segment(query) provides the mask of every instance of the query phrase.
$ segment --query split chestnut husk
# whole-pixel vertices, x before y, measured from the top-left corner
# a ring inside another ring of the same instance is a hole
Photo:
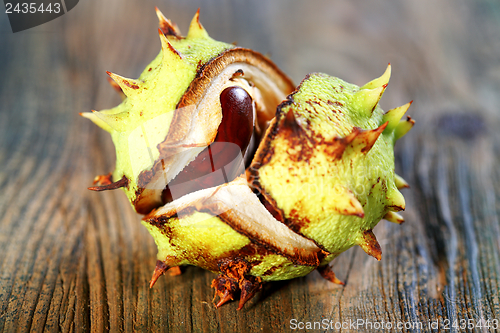
[[[399,190],[409,185],[394,172],[394,143],[412,128],[414,121],[409,117],[402,119],[412,102],[385,112],[378,104],[388,84],[391,72],[390,64],[382,76],[360,87],[321,73],[310,73],[296,89],[289,79],[267,58],[254,51],[215,41],[203,30],[197,12],[186,37],[182,37],[177,27],[157,10],[160,21],[161,52],[136,81],[110,73],[116,88],[126,96],[122,103],[113,109],[83,114],[111,134],[117,153],[116,170],[110,175],[96,177],[93,190],[123,189],[136,211],[145,215],[142,221],[158,245],[157,262],[150,285],[168,270],[183,265],[195,265],[218,274],[212,283],[217,307],[240,296],[238,310],[260,290],[263,282],[301,277],[317,269],[324,278],[342,285],[328,265],[334,258],[356,244],[379,261],[382,251],[372,230],[381,219],[401,224],[405,219],[397,212],[405,209],[405,200]]]

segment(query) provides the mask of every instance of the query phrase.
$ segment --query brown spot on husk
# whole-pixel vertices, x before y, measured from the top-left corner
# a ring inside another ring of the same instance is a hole
[[[300,162],[304,160],[307,161],[310,159],[314,152],[314,145],[308,137],[306,133],[298,123],[291,108],[281,120],[280,118],[278,131],[280,136],[287,140],[290,148],[300,147],[300,150],[295,153],[293,153],[289,150],[288,158],[293,162]]]
[[[130,88],[135,89],[133,90],[139,89],[139,86],[130,82],[131,81],[123,80],[123,83]]]
[[[263,273],[263,276],[269,276],[273,274],[276,270],[282,267],[282,265],[278,265],[280,266],[273,266],[267,270]]]
[[[297,209],[292,209],[289,215],[287,219],[286,217],[285,223],[291,230],[297,233],[301,234],[300,231],[303,228],[307,227],[310,223],[311,221],[306,217],[301,215],[299,210]]]

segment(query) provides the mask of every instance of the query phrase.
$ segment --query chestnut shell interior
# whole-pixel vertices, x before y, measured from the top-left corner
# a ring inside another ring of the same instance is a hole
[[[242,174],[250,162],[249,158],[245,164],[245,154],[253,156],[258,145],[253,142],[249,148],[251,141],[256,141],[257,134],[255,128],[256,119],[254,119],[256,112],[254,112],[255,104],[248,92],[240,86],[231,86],[224,89],[220,95],[220,101],[222,112],[222,120],[218,128],[217,135],[213,143],[206,148],[175,177],[162,192],[162,203],[168,203],[189,193],[227,183],[235,179],[238,175]]]

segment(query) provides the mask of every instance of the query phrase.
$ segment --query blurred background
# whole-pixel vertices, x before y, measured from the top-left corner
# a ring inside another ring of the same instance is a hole
[[[495,130],[500,121],[500,3],[495,0],[421,0],[249,1],[237,0],[183,1],[82,0],[70,12],[46,24],[13,34],[6,13],[0,13],[0,235],[0,331],[56,331],[155,330],[244,331],[248,330],[279,331],[288,329],[290,319],[306,320],[371,318],[375,320],[414,320],[499,318],[500,244],[497,208],[499,174],[497,170],[499,139]],[[333,268],[346,287],[328,284],[315,273],[302,279],[272,284],[245,309],[237,313],[233,303],[215,311],[209,284],[214,275],[195,268],[186,269],[184,277],[162,277],[151,291],[147,285],[155,263],[156,247],[122,193],[90,193],[87,189],[95,175],[108,173],[114,169],[114,149],[108,134],[81,117],[77,113],[114,107],[121,99],[108,84],[105,70],[135,79],[160,50],[155,6],[179,26],[184,35],[194,14],[200,7],[200,20],[212,38],[250,48],[267,55],[298,84],[309,72],[324,72],[360,86],[383,73],[388,63],[392,64],[392,78],[380,104],[386,110],[414,100],[408,113],[418,124],[397,146],[397,171],[409,181],[413,189],[404,191],[408,206],[403,227],[382,223],[374,230],[383,248],[383,261],[377,262],[357,248],[340,255]]]

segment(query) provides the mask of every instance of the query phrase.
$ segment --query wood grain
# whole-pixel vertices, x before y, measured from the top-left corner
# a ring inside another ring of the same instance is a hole
[[[500,122],[500,38],[500,4],[490,0],[456,0],[360,1],[272,1],[265,4],[246,1],[106,1],[86,0],[58,20],[12,35],[6,15],[0,15],[0,166],[0,332],[97,332],[112,331],[219,332],[290,331],[292,318],[302,322],[331,320],[333,324],[354,321],[420,323],[424,326],[387,330],[397,332],[477,332],[496,331],[492,328],[459,329],[452,327],[453,320],[500,320],[500,226],[499,222],[500,172],[500,136],[496,130]],[[374,229],[383,249],[383,261],[377,262],[356,247],[338,257],[332,266],[346,287],[330,284],[314,272],[304,278],[268,284],[241,312],[234,302],[215,310],[212,302],[213,292],[209,286],[214,275],[194,267],[185,268],[182,277],[162,277],[152,290],[147,286],[155,264],[156,246],[121,192],[92,193],[86,190],[95,175],[108,173],[114,166],[114,149],[108,135],[77,115],[81,112],[112,107],[120,101],[106,82],[106,70],[135,78],[160,49],[156,31],[155,4],[185,32],[197,6],[201,6],[201,21],[215,39],[234,42],[267,54],[298,83],[309,72],[322,71],[361,85],[382,73],[389,61],[393,67],[393,77],[381,103],[385,110],[415,100],[409,112],[418,124],[397,146],[397,170],[412,186],[403,192],[408,203],[403,226],[382,222]],[[316,331],[376,331],[366,327],[320,330]],[[439,329],[430,329],[428,324],[440,320]],[[446,320],[452,321],[445,331]]]

